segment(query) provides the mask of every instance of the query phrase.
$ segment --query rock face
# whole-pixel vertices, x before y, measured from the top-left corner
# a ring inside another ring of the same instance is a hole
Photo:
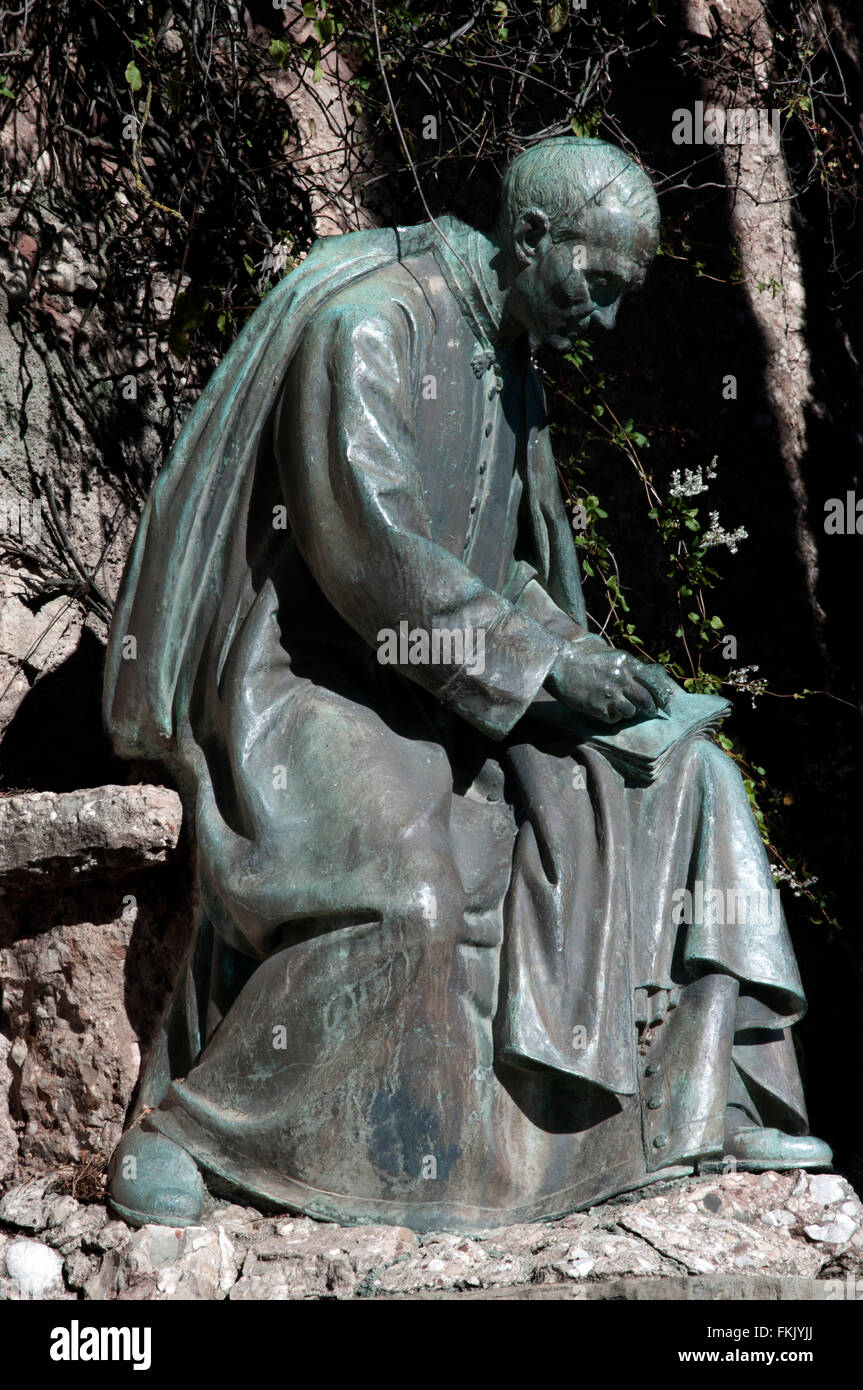
[[[69,794],[27,793],[0,799],[0,1182],[108,1156],[120,1134],[146,1050],[173,983],[191,921],[188,876],[176,854],[182,816],[177,794],[158,786],[110,786]]]
[[[148,1226],[136,1231],[111,1218],[102,1205],[85,1205],[51,1191],[51,1179],[44,1178],[10,1189],[0,1201],[0,1297],[135,1301],[220,1300],[244,1301],[468,1296],[481,1297],[752,1297],[863,1298],[863,1208],[845,1179],[801,1174],[738,1174],[684,1179],[556,1221],[502,1228],[480,1238],[431,1233],[422,1235],[394,1226],[343,1227],[290,1216],[265,1217],[251,1209],[211,1201],[204,1225],[183,1229]]]
[[[139,785],[135,786],[106,786],[67,793],[35,792],[0,797],[0,889],[4,892],[72,884],[98,875],[127,873],[167,861],[178,845],[183,811],[178,794],[164,787]]]

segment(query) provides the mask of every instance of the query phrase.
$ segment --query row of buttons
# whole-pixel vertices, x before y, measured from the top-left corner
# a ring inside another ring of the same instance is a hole
[[[661,1084],[662,1064],[658,1061],[647,1062],[644,1068],[644,1078],[655,1078],[657,1083]],[[646,1097],[646,1106],[648,1111],[655,1112],[661,1109],[664,1103],[663,1097],[658,1091],[654,1091]],[[668,1133],[661,1132],[653,1136],[652,1141],[653,1148],[659,1150],[665,1147],[669,1141]]]
[[[502,389],[502,383],[494,364],[490,364],[488,371],[494,371],[494,384],[486,390],[487,403],[484,411],[485,419],[483,433],[485,440],[490,440],[493,433],[498,410],[497,399]],[[483,485],[477,484],[469,509],[471,520],[465,540],[464,555],[467,556],[473,538],[475,517],[482,499]],[[478,478],[482,479],[487,472],[488,458],[483,456],[477,467]]]

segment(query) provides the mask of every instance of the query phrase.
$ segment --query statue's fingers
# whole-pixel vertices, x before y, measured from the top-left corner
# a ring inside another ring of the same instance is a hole
[[[639,662],[637,671],[632,672],[635,679],[651,693],[655,703],[663,709],[667,708],[669,698],[675,688],[674,683],[662,666],[649,666],[645,663]]]
[[[628,698],[629,691],[626,695],[620,691],[608,705],[611,722],[618,722],[631,718],[639,711],[633,699]]]
[[[626,697],[636,711],[650,717],[656,716],[657,710],[657,702],[652,690],[636,676],[626,687]]]

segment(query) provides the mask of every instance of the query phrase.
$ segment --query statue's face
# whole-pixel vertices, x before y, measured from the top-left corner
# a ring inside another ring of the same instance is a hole
[[[520,219],[514,233],[514,261],[521,266],[510,284],[506,300],[506,318],[514,331],[530,333],[541,343],[559,352],[569,352],[573,342],[594,322],[611,329],[623,294],[642,286],[656,243],[647,227],[621,210],[590,207],[583,213],[578,235],[556,242],[551,239],[549,220],[541,210],[533,210]]]

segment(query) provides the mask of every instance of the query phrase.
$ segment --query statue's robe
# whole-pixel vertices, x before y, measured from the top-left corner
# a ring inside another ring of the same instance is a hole
[[[789,1030],[806,1006],[782,913],[741,924],[677,920],[675,890],[773,895],[772,877],[739,774],[724,752],[704,737],[684,744],[652,786],[631,786],[601,755],[542,725],[530,712],[563,642],[586,632],[577,560],[549,444],[542,392],[524,340],[493,356],[476,269],[477,234],[448,220],[448,246],[428,227],[397,260],[389,243],[351,238],[329,280],[320,271],[312,310],[294,295],[298,332],[279,358],[277,306],[266,303],[206,397],[145,514],[113,629],[105,700],[109,725],[124,752],[165,758],[180,781],[196,847],[201,914],[192,952],[145,1076],[140,1105],[152,1124],[241,1191],[323,1218],[469,1230],[559,1214],[722,1153],[726,1106],[736,1104],[754,1122],[805,1133],[807,1120]],[[445,664],[380,663],[381,632],[481,629],[485,659]]]

